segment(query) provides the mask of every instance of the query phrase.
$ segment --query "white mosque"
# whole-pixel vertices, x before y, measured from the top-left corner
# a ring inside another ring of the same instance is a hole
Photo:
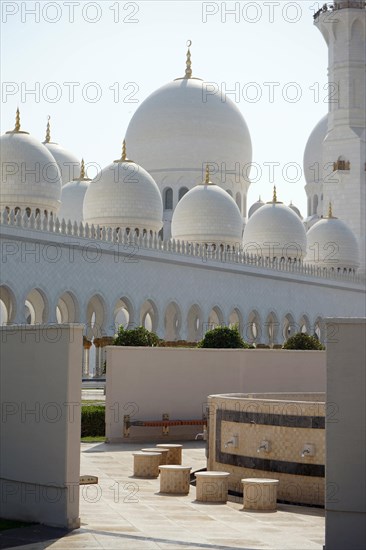
[[[279,346],[290,334],[302,330],[326,340],[337,336],[323,333],[324,317],[365,316],[365,191],[366,187],[365,128],[366,6],[364,1],[335,1],[332,6],[325,5],[313,18],[329,47],[329,82],[338,84],[339,99],[315,128],[307,143],[304,158],[308,212],[304,220],[296,206],[281,203],[275,187],[266,203],[260,200],[247,209],[247,194],[250,183],[249,171],[242,170],[253,162],[250,132],[240,111],[230,99],[214,93],[203,100],[203,81],[192,74],[191,54],[188,48],[185,74],[155,91],[138,107],[129,124],[120,157],[100,171],[93,181],[87,178],[83,162],[51,140],[49,123],[43,144],[21,128],[19,109],[14,129],[1,136],[2,177],[0,198],[2,255],[0,298],[2,324],[85,323],[84,375],[101,373],[104,346],[109,343],[118,323],[130,327],[142,324],[167,340],[198,341],[207,329],[218,324],[238,324],[245,339],[258,345]],[[96,366],[89,365],[88,349],[95,346]],[[337,18],[329,18],[329,12],[337,12]],[[232,173],[238,163],[242,169]]]

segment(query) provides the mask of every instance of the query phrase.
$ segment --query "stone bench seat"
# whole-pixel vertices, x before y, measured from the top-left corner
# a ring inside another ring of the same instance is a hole
[[[185,495],[189,493],[190,485],[190,473],[192,468],[184,466],[178,465],[163,465],[159,467],[160,473],[160,493],[164,493],[181,495]]]
[[[150,447],[152,448],[147,448],[141,449],[141,451],[147,453],[149,452],[158,453],[161,455],[160,460],[160,465],[166,465],[167,463],[167,458],[169,451],[169,449],[166,449],[162,447],[159,448],[155,447]]]
[[[139,451],[133,453],[134,461],[133,468],[134,476],[144,478],[157,478],[159,475],[159,468],[161,457],[161,453],[157,452],[145,452]]]
[[[200,502],[222,503],[226,503],[228,498],[228,480],[231,473],[220,471],[204,471],[195,473],[196,481],[196,500]]]
[[[166,464],[169,465],[178,465],[182,464],[182,450],[183,446],[179,444],[172,444],[166,443],[168,444],[159,444],[155,446],[159,449],[161,448],[170,450],[169,451],[167,455],[167,460]]]
[[[275,479],[261,478],[247,478],[241,480],[243,487],[243,510],[270,511],[275,511],[277,508],[277,488],[279,480]]]

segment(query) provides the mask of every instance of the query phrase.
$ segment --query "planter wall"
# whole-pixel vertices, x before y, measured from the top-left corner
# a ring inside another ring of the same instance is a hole
[[[128,439],[123,436],[124,416],[130,414],[131,421],[144,420],[161,420],[163,414],[168,414],[171,420],[182,419],[201,419],[206,410],[209,395],[218,393],[279,392],[325,392],[325,369],[326,359],[324,351],[251,350],[226,349],[222,350],[171,348],[135,348],[109,346],[107,350],[106,407],[106,437],[111,442],[130,441],[134,439],[146,440],[163,439],[161,427],[132,427]],[[164,436],[165,439],[194,439],[195,434],[202,431],[200,426],[177,426],[169,429],[169,435]]]

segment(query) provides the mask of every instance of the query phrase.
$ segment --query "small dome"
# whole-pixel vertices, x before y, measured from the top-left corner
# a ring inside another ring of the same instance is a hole
[[[61,146],[57,143],[51,141],[50,130],[50,116],[47,125],[46,138],[43,143],[47,149],[48,149],[55,159],[61,173],[62,185],[74,180],[80,172],[80,163],[77,157],[72,153],[68,151]]]
[[[1,136],[0,141],[2,170],[0,196],[0,206],[2,211],[7,206],[10,210],[18,208],[22,210],[29,209],[34,214],[46,212],[56,214],[60,208],[61,176],[54,158],[44,145],[27,133],[20,129],[20,119],[19,110],[17,110],[15,129]]]
[[[328,122],[328,114],[326,114],[317,124],[310,135],[305,148],[303,162],[305,179],[307,184],[314,182],[318,182],[322,178],[323,166],[322,151],[323,153],[323,142],[327,134]]]
[[[333,268],[336,270],[340,269],[355,270],[359,267],[359,253],[357,241],[355,236],[349,227],[341,220],[332,216],[331,207],[327,217],[320,220],[311,227],[307,233],[307,254],[305,260],[308,263],[323,268]]]
[[[277,201],[276,191],[274,191],[273,201],[262,206],[251,216],[247,223],[244,231],[243,246],[245,252],[254,254],[263,257],[293,259],[301,260],[306,252],[306,233],[303,225],[297,214],[289,207]]]
[[[64,218],[67,223],[70,220],[73,224],[76,220],[78,224],[83,221],[83,205],[85,194],[91,180],[85,176],[85,167],[84,162],[82,159],[81,166],[80,176],[72,181],[69,182],[62,187],[61,194],[61,207],[58,216],[60,220]]]
[[[196,186],[185,194],[176,207],[173,214],[172,223],[172,238],[190,242],[209,243],[222,243],[229,244],[233,246],[241,243],[242,235],[243,221],[238,207],[233,198],[225,191],[217,185],[210,182],[208,171],[206,171],[206,177],[205,182]]]
[[[248,218],[249,218],[261,207],[265,204],[261,199],[260,195],[258,200],[259,201],[257,201],[251,205],[250,209],[249,207]]]
[[[300,211],[298,207],[295,206],[292,202],[292,200],[289,205],[289,208],[295,212],[299,217],[302,221],[303,218]]]
[[[124,143],[122,157],[105,168],[91,181],[85,194],[83,209],[83,221],[91,224],[116,228],[144,229],[155,232],[159,231],[163,224],[162,220],[163,208],[161,195],[156,183],[149,173],[140,166],[126,158],[125,145]]]

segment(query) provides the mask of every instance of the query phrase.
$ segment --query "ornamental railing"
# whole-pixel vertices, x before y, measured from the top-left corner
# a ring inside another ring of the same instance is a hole
[[[335,259],[335,266],[325,267],[313,263],[305,262],[299,258],[302,249],[293,242],[286,245],[284,249],[297,251],[291,259],[287,253],[285,257],[273,257],[274,252],[262,251],[260,246],[256,243],[230,245],[221,242],[211,243],[198,243],[174,239],[162,240],[158,233],[144,230],[138,232],[84,223],[80,223],[62,220],[52,215],[29,215],[25,212],[10,210],[6,208],[1,215],[0,224],[6,226],[53,236],[60,235],[70,238],[76,238],[108,244],[107,250],[111,250],[111,244],[115,253],[130,256],[132,260],[141,250],[149,250],[162,254],[172,254],[189,258],[198,258],[205,262],[209,261],[228,264],[242,265],[251,268],[260,268],[280,272],[291,273],[318,278],[339,280],[359,283],[364,281],[354,269],[337,268]],[[248,251],[255,248],[255,254]]]

